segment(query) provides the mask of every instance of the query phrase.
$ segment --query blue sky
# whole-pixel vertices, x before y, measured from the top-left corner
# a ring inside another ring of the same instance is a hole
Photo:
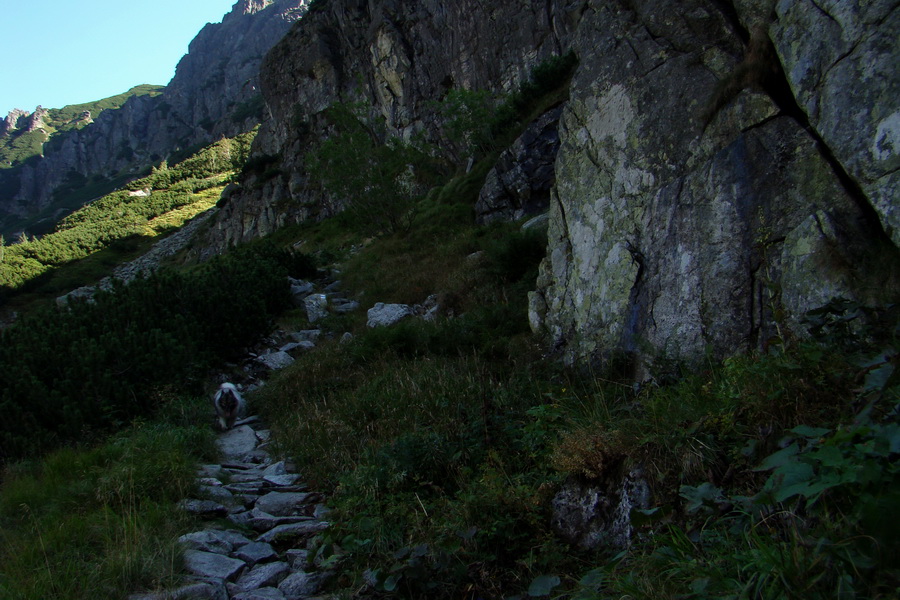
[[[0,0],[0,14],[4,23],[0,39],[0,120],[14,107],[32,111],[40,103],[45,109],[97,100],[123,92],[136,85],[145,83],[164,85],[172,78],[177,62],[187,51],[189,42],[207,22],[219,23],[237,0],[41,0],[31,3],[23,3],[12,0]]]

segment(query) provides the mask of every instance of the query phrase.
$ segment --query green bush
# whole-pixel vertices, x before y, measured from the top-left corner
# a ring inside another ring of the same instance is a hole
[[[177,584],[181,570],[176,537],[194,528],[186,513],[175,510],[175,502],[190,494],[195,483],[195,464],[215,457],[214,434],[209,426],[184,423],[168,417],[152,424],[144,423],[120,432],[101,446],[59,450],[41,459],[11,465],[5,470],[0,499],[0,592],[2,598],[61,600],[76,598],[116,599],[123,593]],[[180,410],[205,412],[208,405],[204,398],[161,398],[169,408],[177,404]]]
[[[164,271],[96,296],[93,303],[77,303],[64,311],[48,309],[23,318],[0,335],[0,407],[15,417],[0,424],[0,446],[4,460],[31,454],[71,441],[82,440],[118,427],[135,417],[155,413],[154,392],[166,385],[196,386],[204,369],[215,360],[233,359],[269,327],[273,318],[289,305],[287,274],[308,274],[309,260],[295,257],[260,243],[239,249],[185,274]]]

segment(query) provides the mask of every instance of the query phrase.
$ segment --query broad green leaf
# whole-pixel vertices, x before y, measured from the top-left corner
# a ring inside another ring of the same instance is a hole
[[[772,454],[765,458],[758,467],[753,470],[758,471],[762,471],[774,469],[784,465],[785,463],[793,461],[793,457],[799,453],[799,447],[796,442],[787,447]]]
[[[528,589],[528,595],[532,597],[548,596],[554,588],[561,584],[561,579],[557,576],[543,575],[534,579]]]
[[[695,594],[701,594],[706,591],[709,583],[709,578],[701,578],[691,582],[690,587],[691,591]]]
[[[681,486],[680,491],[680,495],[688,501],[688,503],[685,508],[688,512],[693,512],[697,510],[702,506],[709,504],[714,504],[723,501],[724,497],[721,489],[708,482],[706,482],[697,487],[689,486]]]
[[[811,427],[806,425],[801,425],[789,430],[793,433],[799,436],[810,439],[814,439],[822,437],[830,433],[829,429]]]
[[[826,446],[819,449],[812,454],[810,457],[825,467],[842,467],[847,465],[848,460],[841,451],[841,450],[833,446]]]
[[[579,585],[583,587],[588,587],[598,589],[601,587],[605,576],[605,571],[601,568],[597,568],[590,571],[583,576],[579,582]]]
[[[873,391],[880,391],[884,389],[893,374],[895,369],[893,364],[887,363],[882,366],[869,372],[866,377],[864,384],[864,390],[868,392]]]

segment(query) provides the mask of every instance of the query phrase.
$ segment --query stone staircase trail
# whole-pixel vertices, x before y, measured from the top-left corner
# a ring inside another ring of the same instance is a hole
[[[325,596],[316,596],[322,585],[333,574],[316,566],[307,546],[311,538],[329,526],[322,494],[309,491],[289,462],[275,460],[268,451],[270,432],[264,428],[256,416],[238,422],[234,428],[221,434],[217,441],[223,459],[220,464],[201,465],[198,469],[197,498],[184,499],[178,504],[181,509],[209,522],[209,527],[181,536],[187,574],[181,587],[165,591],[130,595],[127,600],[326,600]]]

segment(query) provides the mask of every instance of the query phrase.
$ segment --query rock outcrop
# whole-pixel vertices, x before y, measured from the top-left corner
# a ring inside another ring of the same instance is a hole
[[[765,346],[775,339],[802,334],[803,313],[839,295],[868,304],[897,301],[900,279],[897,173],[900,166],[900,92],[897,2],[664,0],[568,0],[481,3],[468,0],[331,0],[317,5],[264,57],[259,80],[267,114],[241,185],[230,187],[210,227],[202,257],[271,232],[284,224],[328,216],[343,207],[309,185],[305,153],[327,133],[323,111],[335,102],[362,102],[393,136],[441,141],[440,117],[434,103],[453,88],[508,93],[542,60],[571,51],[580,59],[554,137],[550,115],[503,154],[483,195],[482,218],[515,218],[549,201],[548,253],[528,305],[533,329],[569,362],[593,362],[623,353],[632,357],[636,378],[648,374],[660,358],[690,361]],[[190,98],[188,81],[219,70],[209,59],[188,57],[163,99],[139,98],[118,112],[117,122],[132,121],[114,141],[143,129],[162,140],[187,130],[184,142],[223,132],[227,124],[196,125],[223,108],[218,97]],[[290,5],[247,0],[238,4],[221,29]],[[218,86],[219,96],[245,97],[243,83],[227,79]],[[213,44],[219,29],[211,25],[200,34],[191,51]],[[172,133],[151,124],[165,101]],[[24,186],[39,185],[37,172],[22,177]],[[241,62],[227,68],[246,75]]]
[[[0,137],[5,136],[18,129],[23,127],[22,122],[31,114],[26,111],[19,109],[12,109],[0,123]]]
[[[572,50],[580,60],[559,125],[559,144],[537,158],[522,140],[502,158],[480,205],[484,219],[518,217],[531,197],[545,195],[551,203],[548,254],[530,302],[531,326],[570,362],[592,361],[623,352],[635,357],[638,377],[659,357],[693,361],[711,350],[716,355],[763,346],[776,337],[802,333],[802,314],[838,295],[873,304],[896,299],[898,290],[897,155],[898,142],[897,5],[893,2],[865,3],[690,0],[682,3],[610,1],[497,3],[342,0],[317,7],[270,52],[263,63],[261,84],[272,118],[264,124],[253,152],[265,169],[250,174],[220,213],[208,242],[215,251],[260,236],[290,222],[321,217],[340,209],[308,187],[304,161],[308,144],[323,134],[320,112],[334,102],[364,100],[397,136],[440,137],[433,103],[453,87],[509,91],[540,59]],[[535,184],[552,163],[556,182],[549,191]]]
[[[777,2],[776,21],[768,22],[767,2],[735,2],[736,10],[720,10],[723,3],[696,1],[681,3],[592,2],[574,45],[582,58],[562,120],[557,179],[551,210],[548,255],[530,302],[531,325],[571,362],[585,362],[623,351],[635,357],[638,377],[659,357],[690,361],[763,345],[776,336],[803,332],[798,323],[804,312],[840,295],[871,304],[897,298],[897,234],[892,232],[897,197],[891,123],[898,106],[897,45],[882,43],[898,35],[896,3],[878,3],[879,9],[848,8],[856,3],[828,3],[837,13],[830,18],[817,3]],[[774,39],[777,53],[756,49],[737,18],[754,29],[756,40]],[[818,47],[833,39],[848,39],[832,52]]]
[[[363,102],[371,107],[374,115],[384,118],[390,133],[406,138],[420,131],[435,140],[439,121],[434,104],[452,88],[485,89],[505,94],[528,77],[531,68],[550,57],[564,53],[584,7],[584,2],[549,2],[530,0],[519,3],[429,0],[342,0],[325,2],[313,10],[268,54],[261,68],[261,85],[271,117],[261,128],[254,149],[257,160],[268,167],[248,176],[240,192],[232,195],[221,213],[209,244],[220,252],[228,247],[266,234],[285,224],[330,215],[340,208],[324,200],[307,183],[305,155],[311,143],[320,138],[324,123],[320,113],[335,102]]]
[[[109,178],[136,173],[176,152],[248,131],[262,120],[264,107],[259,94],[258,69],[264,55],[304,13],[309,0],[241,0],[220,24],[206,24],[191,43],[189,52],[179,63],[174,77],[161,96],[134,96],[117,110],[104,111],[89,125],[61,136],[45,148],[43,157],[20,166],[14,174],[4,174],[0,204],[0,220],[6,215],[22,217],[39,213],[53,203],[55,191],[72,178]],[[37,109],[28,119],[28,127],[39,127],[41,114]]]
[[[525,131],[507,150],[502,153],[495,166],[488,174],[475,207],[477,223],[517,220],[529,215],[545,212],[549,207],[551,191],[555,183],[555,162],[559,147],[558,126],[563,107],[557,107],[543,115],[527,127]]]

